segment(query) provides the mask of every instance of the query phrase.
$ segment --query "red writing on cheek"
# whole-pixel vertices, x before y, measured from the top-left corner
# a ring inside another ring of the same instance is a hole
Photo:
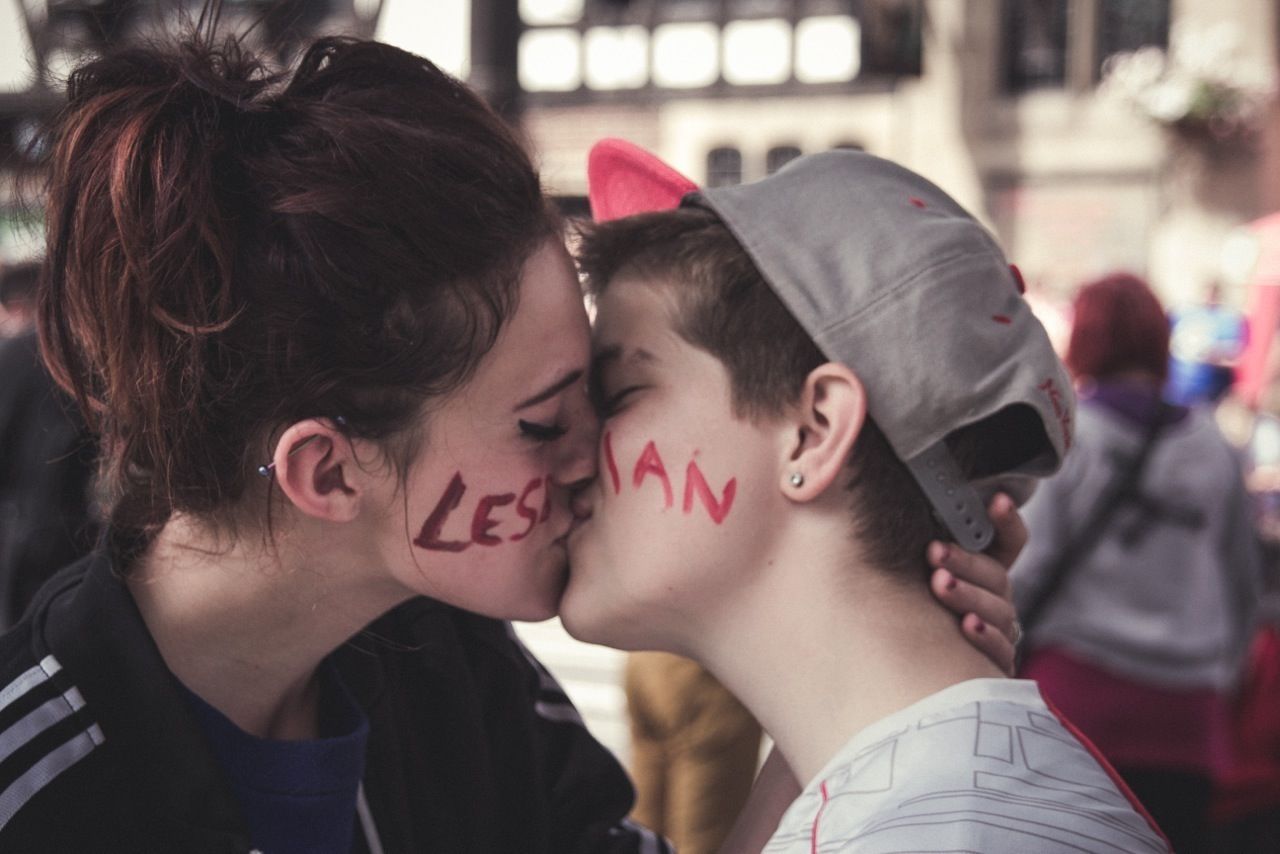
[[[736,492],[736,478],[731,478],[725,486],[721,499],[717,501],[696,462],[692,461],[687,466],[682,508],[684,514],[691,514],[695,492],[716,525],[720,525],[731,509]]]
[[[606,432],[603,438],[603,446],[607,468],[613,487],[615,494],[620,494],[621,488],[621,484],[618,470],[612,447],[611,434]]]
[[[536,525],[549,519],[552,508],[549,480],[545,478],[535,478],[527,484],[520,494],[518,501],[515,493],[490,494],[481,498],[472,515],[469,540],[442,540],[441,534],[451,513],[458,508],[467,489],[461,473],[456,472],[413,542],[418,547],[434,551],[461,552],[474,544],[490,547],[502,544],[505,540],[493,532],[504,520],[494,517],[494,510],[515,503],[516,514],[527,521],[525,529],[508,537],[506,541],[518,541],[526,537]],[[528,498],[539,487],[544,487],[544,500],[540,509],[530,506]]]
[[[733,507],[737,485],[736,477],[731,477],[726,483],[718,499],[696,461],[691,460],[687,465],[681,511],[686,515],[693,514],[695,499],[701,503],[714,523],[721,525]],[[673,504],[672,485],[661,456],[654,441],[650,440],[644,446],[633,468],[632,486],[638,491],[649,476],[659,478],[663,488],[664,508],[670,508]],[[611,471],[615,493],[622,491],[617,477],[610,434],[606,433],[603,438],[606,465]]]
[[[453,477],[437,504],[425,522],[414,544],[425,549],[453,552],[461,552],[469,546],[470,542],[454,541],[442,541],[439,537],[449,514],[457,508],[467,488],[459,471]]]
[[[518,541],[527,536],[539,520],[539,511],[535,508],[530,507],[526,503],[530,493],[542,486],[543,478],[536,478],[528,483],[520,495],[515,508],[518,515],[522,518],[526,519],[528,524],[524,530],[509,537],[511,541]]]
[[[665,507],[670,508],[673,503],[673,494],[671,484],[664,465],[653,441],[649,441],[644,448],[640,457],[636,462],[633,473],[633,486],[639,489],[647,476],[651,474],[660,478],[663,489]]]
[[[498,495],[488,495],[482,498],[477,507],[473,516],[471,528],[471,537],[473,542],[479,545],[490,546],[496,546],[502,544],[502,539],[489,533],[494,528],[501,523],[490,518],[490,514],[493,508],[508,505],[515,501],[516,497],[514,493],[505,493]]]

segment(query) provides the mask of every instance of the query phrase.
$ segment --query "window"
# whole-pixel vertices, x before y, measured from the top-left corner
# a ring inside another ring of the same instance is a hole
[[[616,27],[600,26],[588,29],[584,37],[585,81],[590,88],[600,90],[632,89],[644,86],[648,77],[649,32],[645,27],[633,25]]]
[[[583,0],[519,0],[519,15],[526,24],[535,25],[560,25],[573,24],[581,17],[583,10]]]
[[[919,75],[922,71],[922,39],[924,15],[923,3],[918,0],[860,0],[856,14],[861,36],[860,63],[862,73],[894,77]]]
[[[526,91],[534,92],[551,91],[571,91],[581,86],[581,38],[578,32],[569,28],[538,28],[526,30],[520,37],[518,49],[518,73],[520,86]]]
[[[848,82],[857,76],[861,67],[861,31],[858,21],[850,16],[831,15],[810,17],[798,21],[795,30],[795,77],[802,83]]]
[[[1010,92],[1021,92],[1038,88],[1065,86],[1067,66],[1068,0],[1005,0],[1004,9],[1006,86]]]
[[[777,84],[788,80],[791,75],[791,50],[793,37],[790,23],[784,19],[734,20],[725,25],[722,36],[723,76],[728,83],[735,85]]]
[[[1152,45],[1164,48],[1168,45],[1170,18],[1170,0],[1099,0],[1096,59],[1093,70],[1095,81],[1100,79],[1101,68],[1106,59],[1117,53],[1133,51],[1144,46]]]
[[[1068,88],[1078,91],[1088,90],[1100,80],[1102,64],[1112,55],[1150,45],[1165,47],[1168,43],[1171,0],[1004,0],[1003,11],[1005,82],[1007,91],[1018,93],[1041,88]]]
[[[720,31],[716,24],[708,22],[662,24],[654,29],[652,39],[652,76],[656,85],[673,88],[698,88],[712,85],[719,77],[719,49]]]
[[[794,146],[778,146],[769,149],[766,155],[766,173],[772,175],[788,163],[801,155],[801,150]]]
[[[718,147],[708,152],[706,162],[707,171],[706,187],[713,188],[734,185],[742,182],[742,155],[738,149],[731,147]]]

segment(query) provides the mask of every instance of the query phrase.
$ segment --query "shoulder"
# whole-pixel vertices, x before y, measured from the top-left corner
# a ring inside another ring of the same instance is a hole
[[[1104,405],[1094,401],[1084,401],[1078,406],[1076,416],[1076,448],[1100,445],[1116,441],[1130,441],[1141,437],[1140,431]]]
[[[86,762],[105,742],[103,732],[71,675],[53,653],[43,649],[38,633],[40,613],[27,618],[0,639],[0,839],[6,846],[34,830],[42,841],[51,838],[52,827],[39,828],[57,820],[64,829],[81,824],[75,819],[98,809],[89,799],[108,800],[109,793],[97,774],[83,772],[94,763]]]
[[[956,686],[965,701],[929,707],[870,743],[854,742],[859,748],[825,771],[802,797],[808,797],[807,822],[789,824],[791,838],[817,838],[823,850],[860,851],[916,850],[923,841],[947,850],[977,850],[995,852],[1097,850],[1090,846],[1103,839],[1116,850],[1161,852],[1167,849],[1117,785],[1104,766],[1040,699],[1032,683],[998,680],[1001,684]],[[934,821],[939,812],[947,814],[947,822]]]

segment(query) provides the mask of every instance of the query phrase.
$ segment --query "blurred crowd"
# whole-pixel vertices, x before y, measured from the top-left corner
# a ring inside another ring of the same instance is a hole
[[[30,261],[0,266],[0,630],[6,630],[16,622],[40,585],[59,569],[87,552],[94,542],[97,524],[93,498],[94,444],[77,415],[74,404],[57,387],[40,358],[38,340],[34,324],[34,302],[39,272],[39,263]]]

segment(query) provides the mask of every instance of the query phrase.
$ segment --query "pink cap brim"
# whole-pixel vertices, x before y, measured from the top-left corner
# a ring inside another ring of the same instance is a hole
[[[695,183],[646,150],[624,140],[611,138],[599,141],[592,148],[588,157],[589,200],[595,221],[602,222],[642,213],[675,209],[685,195],[698,189]]]

